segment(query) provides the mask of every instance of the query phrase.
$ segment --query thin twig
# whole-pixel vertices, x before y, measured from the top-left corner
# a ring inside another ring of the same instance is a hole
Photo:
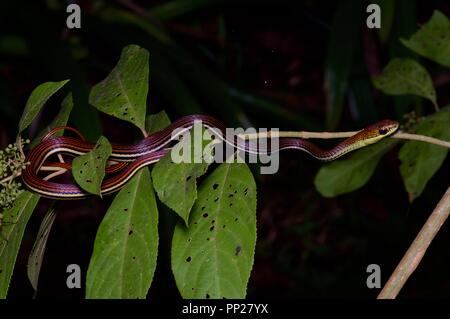
[[[427,136],[416,134],[415,134],[399,132],[393,135],[392,134],[392,138],[402,139],[418,141],[425,142],[437,145],[448,148],[450,148],[450,141],[446,141]]]
[[[344,138],[352,136],[359,131],[335,132],[320,132],[298,131],[280,131],[276,132],[272,131],[262,133],[243,134],[237,135],[240,137],[246,139],[268,138],[283,137],[288,137],[308,139],[310,138],[321,139]],[[446,141],[438,139],[428,136],[417,134],[405,133],[400,131],[390,136],[390,137],[398,139],[411,140],[425,142],[437,145],[448,148],[450,148],[450,141]]]
[[[431,242],[443,224],[450,214],[450,186],[420,231],[400,262],[384,287],[378,296],[378,299],[394,299],[406,282],[407,280],[417,267],[424,255]]]
[[[12,181],[13,179],[21,175],[21,172],[16,173],[18,174],[13,174],[1,180],[0,179],[0,184],[4,184],[4,183]]]

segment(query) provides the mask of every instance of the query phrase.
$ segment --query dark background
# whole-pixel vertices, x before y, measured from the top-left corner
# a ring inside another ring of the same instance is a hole
[[[104,78],[116,63],[125,44],[137,44],[148,49],[150,56],[150,73],[148,113],[156,113],[164,108],[173,120],[182,115],[198,113],[212,114],[232,126],[278,127],[282,130],[354,130],[383,118],[402,120],[404,114],[412,110],[427,116],[433,109],[424,100],[407,96],[397,97],[385,96],[372,87],[370,77],[380,72],[392,57],[417,57],[399,42],[400,37],[407,38],[429,19],[436,8],[450,16],[450,3],[446,1],[421,1],[397,0],[391,9],[382,11],[382,15],[392,14],[392,25],[384,40],[365,26],[367,1],[213,1],[197,0],[175,1],[74,1],[82,7],[82,29],[69,31],[65,26],[67,1],[0,1],[0,148],[14,140],[22,110],[31,91],[42,82],[72,79],[67,87],[50,100],[29,131],[31,138],[49,122],[57,112],[62,99],[69,90],[73,90],[75,105],[70,122],[94,142],[101,132],[113,142],[131,142],[139,136],[139,132],[129,124],[98,113],[87,102],[90,87]],[[369,183],[356,192],[326,200],[314,189],[313,178],[322,164],[303,153],[287,151],[282,153],[279,172],[275,175],[254,175],[258,185],[258,235],[255,260],[247,295],[252,298],[350,297],[374,298],[379,291],[366,288],[366,266],[372,263],[381,265],[383,285],[448,186],[449,166],[448,158],[418,199],[410,204],[400,174],[397,148],[382,159]],[[65,284],[67,264],[78,263],[85,274],[92,251],[96,230],[110,202],[110,198],[105,201],[95,199],[56,203],[58,215],[50,237],[41,274],[38,298],[83,298],[84,289],[68,290]],[[450,234],[448,225],[444,225],[419,266],[400,294],[402,298],[425,297],[450,297]],[[155,279],[148,296],[155,299],[179,298],[170,269],[169,250],[174,214],[160,205],[160,251]],[[32,298],[33,291],[26,277],[26,261],[40,222],[51,202],[42,199],[28,226],[9,291],[9,296]],[[327,113],[327,98],[333,95],[338,88],[323,86],[326,69],[333,74],[348,70],[348,85],[344,95],[342,114]],[[448,70],[424,59],[419,59],[431,74],[437,90],[439,106],[450,102],[450,75]]]

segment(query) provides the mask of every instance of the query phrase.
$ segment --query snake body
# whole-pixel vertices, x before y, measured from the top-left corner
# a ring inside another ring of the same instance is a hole
[[[225,135],[226,127],[222,122],[212,117],[204,115],[190,115],[179,119],[161,131],[152,134],[135,144],[131,145],[112,144],[112,152],[110,159],[118,162],[119,169],[113,168],[109,171],[118,173],[112,177],[105,178],[102,183],[101,190],[102,195],[110,194],[118,190],[142,168],[157,162],[170,151],[169,145],[175,143],[182,134],[193,127],[195,123],[199,122],[207,128],[211,130],[224,142],[244,152],[256,154],[266,153],[266,150],[262,150],[245,141],[236,141],[236,139],[230,139]],[[65,136],[59,137],[47,134],[38,145],[31,150],[26,157],[27,165],[23,172],[23,181],[27,188],[45,197],[59,199],[74,199],[83,198],[91,195],[75,184],[65,183],[58,183],[45,180],[39,177],[38,173],[44,163],[51,155],[62,154],[77,156],[84,154],[92,150],[95,145],[80,138],[69,137]],[[298,138],[280,138],[278,148],[272,151],[276,152],[286,149],[294,149],[304,151],[320,161],[332,161],[347,153],[374,143],[395,132],[398,127],[398,122],[390,120],[383,120],[367,127],[328,150],[323,150],[314,144],[304,139]],[[55,164],[58,166],[67,168],[69,164]]]

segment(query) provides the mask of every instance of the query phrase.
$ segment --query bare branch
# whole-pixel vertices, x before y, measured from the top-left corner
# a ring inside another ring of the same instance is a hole
[[[386,284],[378,296],[378,299],[394,299],[398,294],[408,279],[415,270],[422,259],[431,242],[434,238],[441,227],[450,214],[450,186],[428,219],[405,254]]]

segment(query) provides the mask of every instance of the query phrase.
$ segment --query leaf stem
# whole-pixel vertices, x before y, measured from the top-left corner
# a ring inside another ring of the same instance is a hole
[[[441,199],[432,213],[429,217],[400,262],[377,298],[380,299],[394,299],[406,282],[407,280],[417,267],[424,255],[427,249],[441,227],[450,214],[450,186],[444,195]]]

